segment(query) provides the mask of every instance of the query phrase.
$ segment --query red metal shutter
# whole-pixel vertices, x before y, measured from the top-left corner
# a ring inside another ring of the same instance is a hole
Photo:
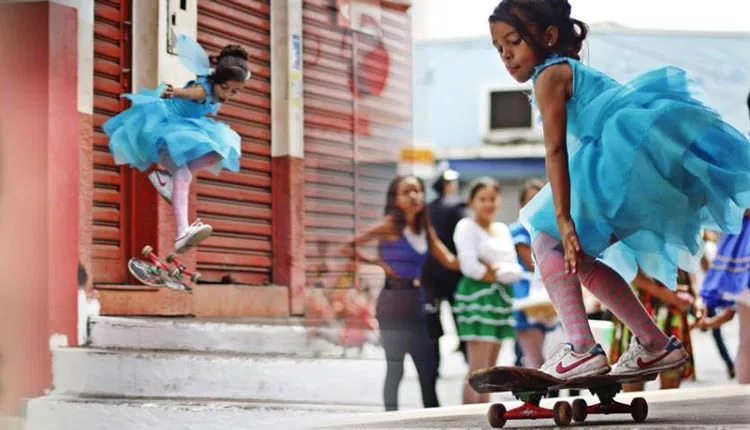
[[[382,39],[347,30],[336,25],[335,14],[328,0],[305,0],[303,20],[305,123],[305,215],[307,278],[309,285],[323,279],[328,287],[349,279],[342,276],[353,269],[353,255],[342,251],[341,245],[352,236],[382,219],[387,185],[396,173],[399,147],[409,144],[411,136],[411,54],[410,21],[405,13],[381,9]]]
[[[126,281],[127,239],[127,189],[127,167],[115,166],[108,148],[108,138],[100,127],[106,120],[125,109],[127,100],[119,96],[130,91],[130,0],[95,0],[94,45],[94,101],[93,172],[94,177],[93,198],[93,230],[92,275],[94,283],[122,283]]]
[[[349,86],[351,71],[351,33],[335,25],[329,0],[305,0],[303,6],[303,57],[305,169],[305,226],[307,283],[311,284],[323,278],[330,284],[338,276],[352,269],[351,259],[336,252],[346,240],[350,238],[355,228],[355,209],[354,144],[353,131],[354,112],[353,95]]]
[[[207,280],[230,273],[243,284],[262,284],[270,282],[271,262],[271,148],[270,53],[270,6],[268,0],[198,0],[198,42],[214,56],[227,44],[239,44],[249,51],[252,77],[243,91],[222,107],[218,119],[226,122],[242,136],[241,172],[236,173],[222,171],[219,176],[204,172],[199,174],[196,185],[198,218],[214,227],[214,234],[198,247],[197,266]]]

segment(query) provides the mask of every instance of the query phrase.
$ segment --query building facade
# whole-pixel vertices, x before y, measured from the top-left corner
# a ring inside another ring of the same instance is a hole
[[[323,278],[335,280],[355,271],[355,255],[348,242],[355,232],[382,215],[386,186],[396,172],[400,151],[411,143],[412,53],[409,0],[63,0],[36,2],[11,2],[0,6],[0,71],[9,78],[7,95],[20,103],[3,106],[1,121],[6,204],[6,244],[6,277],[14,286],[1,294],[14,309],[4,314],[3,327],[24,323],[22,347],[18,347],[19,332],[1,338],[3,388],[0,413],[15,413],[19,399],[39,395],[50,382],[49,342],[76,344],[77,265],[88,275],[83,288],[99,297],[104,315],[295,316],[305,315],[305,288]],[[120,95],[164,82],[181,85],[194,77],[182,68],[172,46],[175,33],[192,36],[212,55],[228,44],[239,44],[249,51],[252,77],[239,95],[221,108],[219,117],[242,136],[241,172],[196,175],[191,188],[190,215],[214,226],[214,235],[184,257],[186,266],[196,268],[210,284],[197,284],[191,294],[135,286],[125,263],[149,244],[163,256],[171,250],[174,233],[171,209],[157,194],[142,172],[114,164],[101,125],[129,105]]]

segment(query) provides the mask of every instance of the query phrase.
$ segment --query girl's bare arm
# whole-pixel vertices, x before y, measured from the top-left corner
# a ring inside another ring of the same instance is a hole
[[[569,65],[565,64],[549,66],[540,75],[535,86],[536,98],[543,121],[546,167],[552,190],[556,216],[560,219],[570,217],[570,179],[568,165],[568,157],[566,144],[567,124],[567,105],[569,86],[572,81],[572,71]]]
[[[361,262],[380,266],[388,276],[394,276],[393,270],[381,259],[379,255],[370,255],[362,251],[362,246],[369,243],[374,240],[378,240],[388,235],[388,233],[392,230],[390,219],[386,219],[381,222],[373,226],[369,229],[355,236],[349,244],[354,246],[356,255]]]
[[[200,85],[196,84],[192,84],[186,88],[176,88],[171,85],[168,85],[164,92],[163,97],[168,98],[175,97],[192,100],[199,101],[205,100],[207,96],[205,89]]]

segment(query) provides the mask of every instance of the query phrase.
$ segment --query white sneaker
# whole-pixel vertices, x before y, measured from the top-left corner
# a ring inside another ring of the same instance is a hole
[[[689,356],[682,344],[676,337],[670,336],[669,340],[664,348],[658,351],[649,351],[643,346],[635,336],[633,335],[629,348],[620,358],[614,366],[611,375],[641,375],[659,372],[679,367],[689,359]]]
[[[204,224],[199,220],[197,220],[187,228],[183,234],[175,240],[175,253],[183,253],[197,245],[211,235],[212,231],[212,227],[208,224]]]
[[[153,170],[148,176],[149,180],[159,193],[165,200],[171,204],[172,200],[173,188],[173,180],[171,176],[167,171],[161,170]]]
[[[563,343],[554,348],[551,353],[550,357],[542,366],[540,370],[559,379],[565,380],[577,377],[604,374],[608,373],[610,369],[606,355],[601,345],[597,344],[587,352],[583,353],[578,353],[574,352],[572,343]]]

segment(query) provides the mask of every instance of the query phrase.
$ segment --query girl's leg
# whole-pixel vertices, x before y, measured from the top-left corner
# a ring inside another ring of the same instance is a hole
[[[720,326],[711,330],[713,338],[717,347],[719,353],[727,368],[730,379],[734,378],[735,370],[733,361],[729,354],[721,332],[721,328]],[[707,306],[706,310],[708,319],[716,316],[716,308],[712,306]]]
[[[641,302],[624,279],[612,269],[599,261],[592,258],[587,258],[580,266],[578,276],[581,283],[595,296],[621,321],[630,329],[644,347],[650,350],[662,350],[668,342],[668,338],[649,315]]]
[[[484,368],[488,368],[493,367],[496,365],[502,343],[498,342],[488,342],[488,348],[489,352],[487,358],[487,360],[484,365]],[[479,399],[479,403],[488,403],[490,400],[490,393],[482,393],[478,395]]]
[[[426,330],[416,330],[412,334],[409,351],[415,365],[418,375],[424,408],[428,408],[439,407],[439,404],[436,390],[437,378],[436,364],[437,358],[435,354],[437,339],[429,336]]]
[[[177,232],[177,237],[180,238],[186,231],[188,227],[188,204],[190,183],[192,179],[192,175],[190,170],[186,165],[178,168],[172,173],[173,177],[173,185],[172,204]]]
[[[517,342],[520,346],[523,354],[523,366],[528,368],[539,369],[544,362],[543,345],[545,336],[543,331],[535,327],[517,331]]]
[[[386,376],[383,390],[384,402],[386,411],[393,411],[398,410],[398,389],[404,373],[404,360],[407,350],[409,333],[395,330],[383,330],[381,333],[381,342],[385,352],[387,363]]]
[[[587,351],[596,344],[591,331],[583,301],[581,285],[576,275],[566,273],[562,243],[549,235],[543,232],[533,240],[532,250],[536,258],[543,282],[553,304],[568,340],[573,346],[575,352],[581,353]]]
[[[750,384],[750,305],[741,302],[737,302],[736,306],[739,319],[739,337],[740,337],[735,365],[737,381],[741,384]]]
[[[487,360],[487,357],[489,353],[488,342],[478,341],[467,341],[466,344],[467,352],[467,356],[469,364],[469,374],[474,371],[483,368]],[[468,383],[468,374],[464,381],[462,399],[464,404],[470,404],[479,403],[479,395]]]

